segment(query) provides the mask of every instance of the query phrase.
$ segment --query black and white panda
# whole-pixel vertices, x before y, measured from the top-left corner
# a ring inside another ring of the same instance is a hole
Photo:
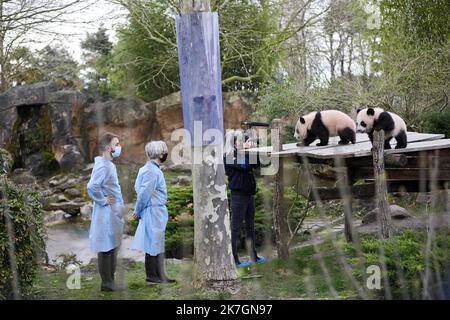
[[[304,116],[300,117],[296,125],[294,137],[298,140],[303,142],[304,146],[309,146],[312,142],[318,138],[321,141],[316,146],[323,146],[328,145],[330,135],[331,136],[339,136],[341,139],[338,144],[346,144],[351,143],[355,144],[356,140],[356,126],[353,120],[346,114],[340,111],[334,110],[324,110],[326,111],[312,112]]]
[[[373,143],[373,134],[374,130],[384,130],[385,134],[385,138],[384,149],[391,149],[390,140],[394,137],[397,142],[396,149],[406,148],[407,144],[407,129],[405,121],[401,117],[394,113],[386,111],[381,108],[366,108],[357,110],[357,131],[369,134],[370,141]]]

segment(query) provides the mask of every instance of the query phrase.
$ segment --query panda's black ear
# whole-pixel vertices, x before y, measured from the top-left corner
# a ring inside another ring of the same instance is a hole
[[[367,115],[372,116],[375,114],[375,110],[373,108],[369,108],[367,111]]]
[[[356,112],[357,112],[357,114],[363,109],[359,108],[358,108]]]
[[[299,119],[302,124],[305,124],[306,122],[304,118],[303,117],[299,117],[301,118]]]

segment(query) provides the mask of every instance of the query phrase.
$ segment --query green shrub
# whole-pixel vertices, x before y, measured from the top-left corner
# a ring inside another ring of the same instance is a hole
[[[184,218],[178,221],[169,221],[167,226],[166,233],[166,241],[165,243],[166,257],[171,258],[176,258],[191,257],[194,252],[194,220],[192,216],[188,218]]]
[[[167,208],[169,212],[169,216],[173,218],[183,213],[188,213],[193,215],[194,211],[193,206],[193,190],[191,186],[170,185],[172,186],[168,186],[168,201]]]
[[[22,295],[26,297],[29,293],[35,279],[39,263],[43,256],[45,249],[42,207],[37,193],[25,187],[19,187],[11,183],[4,177],[0,177],[2,185],[0,192],[0,298],[12,298],[12,283],[13,275],[11,271],[11,262],[9,256],[10,242],[8,237],[7,220],[11,221],[14,243],[14,251],[18,274],[18,286]]]
[[[388,279],[394,298],[401,298],[404,291],[411,297],[409,298],[418,299],[422,298],[422,280],[426,266],[425,252],[425,248],[427,241],[427,233],[423,231],[408,230],[399,235],[395,236],[388,240],[380,240],[372,236],[361,239],[361,247],[363,254],[363,259],[366,266],[373,265],[377,265],[381,267],[381,260],[380,249],[382,245],[384,249],[384,256],[387,269]],[[430,267],[433,273],[437,273],[442,274],[450,263],[448,250],[450,242],[450,237],[446,234],[437,234],[434,240],[435,244],[430,251],[429,255]],[[353,245],[349,244],[346,247],[346,251],[352,256],[357,255]],[[361,259],[353,257],[348,261],[355,266]],[[356,276],[361,277],[360,271],[356,266],[354,272]]]
[[[0,175],[8,174],[11,170],[13,165],[13,161],[12,157],[10,153],[4,149],[0,148]]]
[[[282,139],[282,143],[284,144],[293,143],[299,142],[294,138],[295,129],[295,125],[286,125],[284,128]]]
[[[446,138],[450,138],[450,109],[445,110],[447,111],[441,112],[433,112],[425,114],[424,121],[424,127],[427,132],[432,133],[441,134],[445,134]]]

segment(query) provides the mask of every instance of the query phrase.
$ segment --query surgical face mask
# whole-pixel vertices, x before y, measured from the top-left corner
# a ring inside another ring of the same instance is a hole
[[[160,162],[163,163],[167,160],[168,154],[169,153],[164,153],[160,158]]]
[[[114,151],[112,152],[111,153],[112,157],[114,158],[118,158],[121,154],[121,148],[120,146],[116,146]]]

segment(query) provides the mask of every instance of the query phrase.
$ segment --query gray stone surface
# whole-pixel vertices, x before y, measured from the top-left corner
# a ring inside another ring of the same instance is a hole
[[[15,169],[12,175],[12,179],[16,184],[23,185],[29,185],[33,184],[37,181],[35,176],[32,174],[30,170],[22,169]]]
[[[392,205],[391,204],[390,209],[391,218],[395,220],[400,220],[404,219],[411,218],[411,214],[404,208],[397,205]]]
[[[398,220],[407,219],[412,217],[410,213],[404,208],[401,207],[397,205],[390,205],[390,211],[391,219],[396,220]],[[362,224],[368,224],[373,223],[377,221],[377,209],[371,211],[364,216],[362,220]]]
[[[76,198],[81,196],[81,194],[80,190],[79,190],[75,188],[70,188],[66,190],[65,189],[65,193],[71,198]]]
[[[40,107],[49,116],[51,125],[51,147],[55,158],[61,166],[62,170],[71,171],[77,170],[82,166],[83,158],[79,152],[79,147],[78,142],[73,135],[72,128],[74,115],[85,105],[86,100],[83,94],[75,90],[67,90],[53,82],[43,82],[30,85],[14,87],[0,95],[0,109],[2,112],[2,117],[0,117],[0,146],[4,146],[10,144],[13,140],[13,129],[19,118],[18,106],[23,109]],[[43,163],[45,159],[38,159],[40,154],[36,153],[31,156],[26,158],[23,165],[28,168],[33,165]]]
[[[192,176],[178,176],[177,179],[177,183],[184,186],[188,186],[188,185],[192,184]]]

